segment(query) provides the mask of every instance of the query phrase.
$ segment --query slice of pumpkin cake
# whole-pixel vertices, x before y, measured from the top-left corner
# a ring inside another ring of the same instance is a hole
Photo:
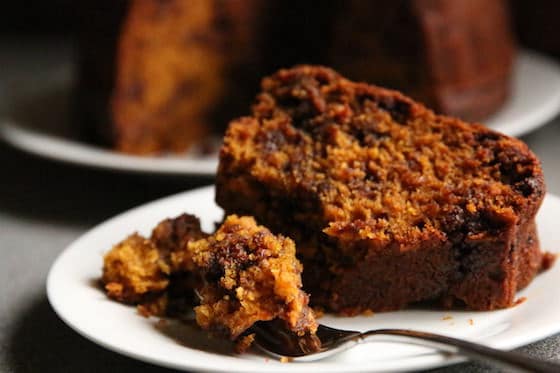
[[[331,69],[318,66],[298,66],[290,69],[281,70],[264,80],[251,117],[244,117],[230,122],[220,154],[216,199],[228,214],[251,214],[264,225],[295,240],[303,266],[304,288],[311,296],[311,303],[343,314],[397,309],[418,301],[439,301],[448,306],[460,305],[480,311],[513,306],[516,291],[526,286],[541,269],[543,260],[536,233],[535,216],[545,194],[543,174],[539,161],[523,142],[493,131],[483,126],[436,114],[398,92],[347,80]]]

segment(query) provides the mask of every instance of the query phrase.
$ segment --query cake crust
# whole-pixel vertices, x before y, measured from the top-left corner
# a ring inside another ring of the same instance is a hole
[[[376,311],[397,309],[418,301],[439,301],[448,306],[460,305],[480,311],[513,306],[516,291],[525,286],[541,268],[541,257],[533,219],[544,197],[545,185],[539,161],[524,143],[483,127],[436,114],[398,92],[347,80],[329,68],[305,65],[279,71],[264,81],[251,116],[231,121],[220,155],[216,200],[226,213],[251,214],[273,230],[295,239],[304,268],[304,286],[311,296],[312,303],[340,313],[354,314],[368,310]]]

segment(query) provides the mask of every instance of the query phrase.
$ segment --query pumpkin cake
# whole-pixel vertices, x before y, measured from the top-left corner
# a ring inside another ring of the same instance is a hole
[[[436,111],[470,120],[483,118],[499,109],[509,94],[515,47],[510,25],[507,0],[413,0],[405,1],[383,0],[325,0],[319,4],[308,0],[118,0],[101,2],[102,11],[85,12],[79,73],[79,100],[84,119],[94,128],[87,131],[99,134],[118,151],[135,154],[153,154],[184,151],[194,144],[204,143],[210,133],[222,136],[225,124],[232,118],[244,114],[258,88],[258,78],[279,68],[302,63],[317,63],[333,66],[352,79],[378,84],[402,91],[423,102]]]
[[[255,322],[280,320],[287,329],[300,336],[313,335],[317,327],[313,312],[308,306],[309,296],[303,292],[301,279],[302,265],[296,258],[294,242],[289,238],[273,235],[267,228],[257,225],[252,217],[229,216],[214,234],[206,235],[200,231],[198,219],[185,214],[176,218],[163,221],[155,228],[149,240],[134,233],[116,246],[105,256],[102,280],[108,296],[118,301],[139,305],[140,312],[145,315],[161,315],[170,314],[169,306],[181,304],[184,310],[199,303],[194,309],[198,326],[214,334],[238,342],[238,350],[244,350],[250,346],[253,338],[245,333]],[[189,296],[189,291],[196,290],[197,300]],[[177,314],[178,307],[173,307],[172,314]]]
[[[168,276],[170,272],[170,266],[159,256],[159,251],[152,241],[137,234],[133,234],[117,244],[105,255],[102,280],[108,296],[122,302],[135,304],[147,299],[150,294],[160,294],[166,289],[169,283]]]
[[[183,250],[187,242],[205,237],[205,233],[201,231],[199,219],[189,214],[183,214],[172,219],[166,219],[159,223],[153,230],[150,238],[143,237],[137,233],[131,235],[113,247],[104,257],[103,273],[101,281],[108,296],[120,302],[138,305],[141,313],[145,315],[156,315],[173,314],[184,310],[186,306],[193,304],[193,279],[190,273],[186,273],[180,269],[181,264],[176,260],[172,260],[176,253]]]
[[[235,340],[256,322],[278,319],[283,320],[287,329],[299,335],[315,332],[317,327],[313,312],[308,306],[308,296],[303,292],[301,278],[302,266],[295,256],[296,251],[294,243],[291,239],[281,236],[275,236],[266,227],[258,226],[252,217],[240,217],[233,215],[226,217],[224,222],[214,234],[201,240],[190,242],[186,253],[192,258],[185,268],[200,276],[201,283],[197,288],[200,299],[200,305],[195,307],[196,321],[202,328]]]
[[[501,107],[509,95],[515,51],[515,44],[511,29],[508,2],[504,0],[415,0],[401,1],[379,0],[368,1],[358,0],[344,0],[337,10],[334,22],[333,40],[329,64],[349,78],[376,84],[404,92],[439,113],[456,116],[464,120],[479,120],[484,119]],[[371,22],[373,14],[379,22]]]
[[[303,65],[282,70],[263,80],[252,115],[231,121],[224,139],[216,184],[216,202],[229,214],[250,214],[273,231],[294,238],[303,267],[304,289],[310,294],[312,305],[343,314],[400,309],[409,304],[422,301],[438,302],[448,307],[460,306],[475,310],[490,310],[513,306],[516,292],[526,286],[548,261],[540,250],[535,225],[535,216],[545,194],[543,174],[539,161],[523,142],[493,131],[479,124],[469,124],[453,118],[438,115],[398,92],[348,80],[329,68]]]
[[[115,79],[111,102],[113,123],[114,144],[117,150],[128,153],[145,154],[168,152],[182,152],[195,142],[203,141],[218,120],[219,111],[232,106],[240,98],[244,104],[250,99],[239,92],[232,96],[225,96],[240,80],[247,84],[255,75],[248,75],[254,60],[253,39],[258,33],[252,29],[260,4],[252,0],[199,0],[179,1],[135,0],[130,2],[129,9],[121,27],[115,60]],[[229,114],[237,113],[234,108]]]

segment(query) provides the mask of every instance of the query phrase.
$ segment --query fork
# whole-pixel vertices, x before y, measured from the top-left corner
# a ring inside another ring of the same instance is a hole
[[[555,373],[560,372],[560,365],[535,359],[518,353],[500,350],[468,341],[427,332],[403,329],[380,329],[361,332],[337,329],[320,324],[315,335],[306,335],[302,337],[286,329],[287,328],[278,320],[271,322],[261,322],[254,325],[250,330],[255,336],[255,345],[268,354],[277,357],[286,357],[293,361],[313,361],[323,359],[348,349],[360,343],[371,342],[374,336],[389,336],[390,340],[434,348],[442,352],[461,355],[470,358],[490,362],[502,367],[519,371]]]

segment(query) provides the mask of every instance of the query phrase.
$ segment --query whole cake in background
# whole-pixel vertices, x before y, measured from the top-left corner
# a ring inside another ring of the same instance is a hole
[[[221,113],[240,114],[234,110],[242,103],[246,105],[249,101],[248,92],[233,88],[241,86],[257,86],[259,73],[254,71],[256,47],[253,41],[257,32],[253,27],[261,2],[249,0],[173,0],[169,1],[140,0],[127,2],[126,15],[118,24],[107,25],[107,30],[95,28],[96,35],[83,34],[98,43],[100,38],[115,49],[113,53],[99,53],[92,59],[81,61],[85,73],[91,72],[90,66],[111,65],[113,73],[110,89],[99,90],[91,75],[86,75],[81,79],[82,91],[93,87],[94,103],[104,99],[106,115],[97,117],[99,128],[91,132],[104,135],[104,140],[122,152],[140,154],[158,153],[163,151],[180,152],[204,138],[222,122],[222,131],[228,121],[220,116]],[[102,36],[116,29],[116,40],[112,43]],[[83,98],[82,103],[88,106],[87,98]],[[83,49],[89,50],[86,44]]]
[[[205,139],[209,133],[221,134],[228,119],[245,113],[258,86],[257,77],[283,67],[301,63],[328,64],[355,80],[378,84],[401,90],[440,112],[471,120],[480,120],[497,110],[507,97],[514,50],[506,1],[461,0],[363,1],[326,0],[319,5],[310,1],[204,0],[132,0],[115,2],[112,15],[94,14],[85,22],[79,84],[81,109],[94,124],[90,129],[119,151],[136,154],[180,152]]]
[[[514,46],[506,1],[468,0],[447,0],[373,1],[351,0],[345,1],[336,20],[331,66],[350,78],[400,90],[438,112],[455,116],[465,120],[483,120],[503,104],[509,93],[509,78],[511,74]]]

